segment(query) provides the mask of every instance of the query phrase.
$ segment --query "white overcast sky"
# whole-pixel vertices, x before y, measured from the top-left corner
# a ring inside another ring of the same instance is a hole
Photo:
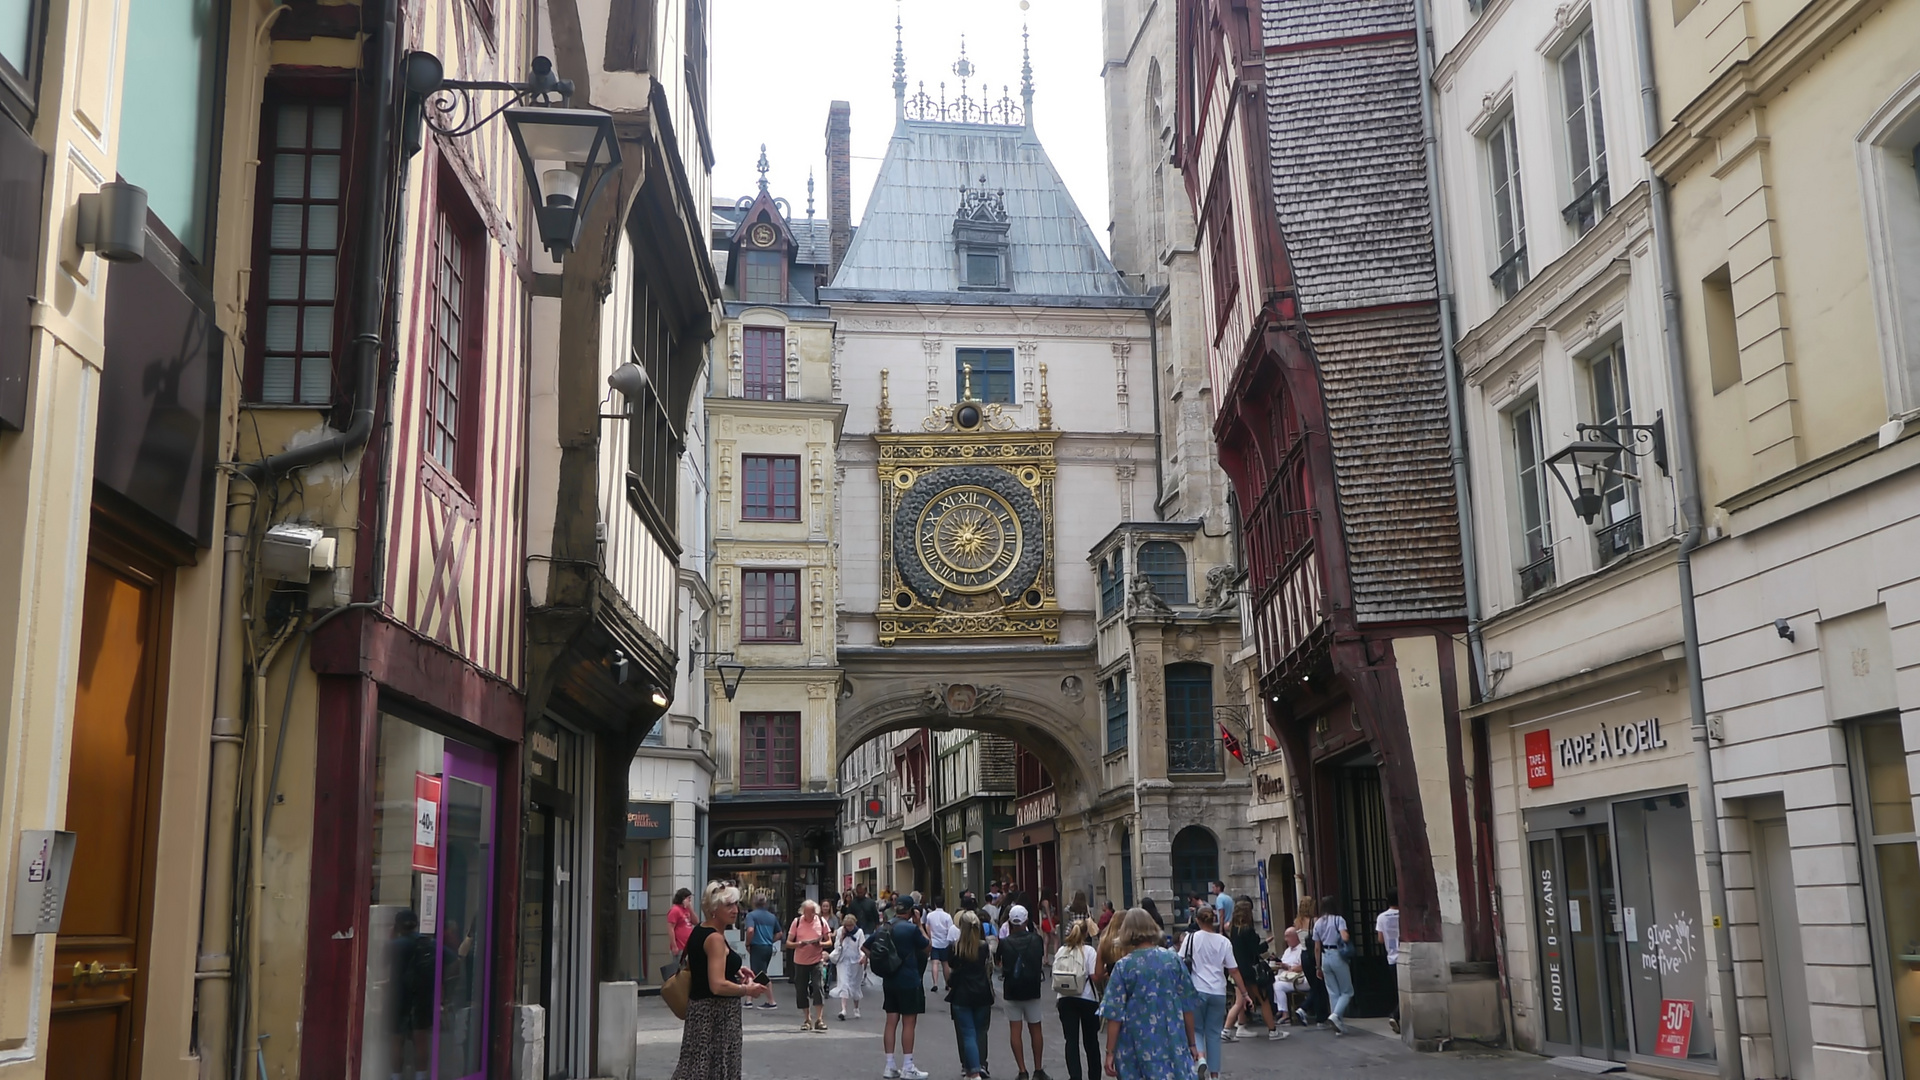
[[[827,210],[824,135],[830,101],[851,102],[853,220],[858,224],[893,127],[892,69],[896,7],[894,0],[715,0],[711,121],[716,157],[714,180],[716,199],[753,194],[760,144],[768,147],[770,191],[789,200],[795,217],[805,218],[807,171],[816,173],[816,215],[824,220]],[[1036,90],[1035,119],[1039,136],[1091,228],[1105,246],[1109,216],[1099,0],[1029,0],[1025,11],[1020,0],[905,0],[900,5],[910,95],[923,80],[930,95],[944,79],[950,99],[958,94],[958,79],[952,72],[964,34],[967,53],[980,72],[969,87],[974,97],[984,80],[997,101],[1003,84],[1018,101],[1023,21],[1028,24]]]

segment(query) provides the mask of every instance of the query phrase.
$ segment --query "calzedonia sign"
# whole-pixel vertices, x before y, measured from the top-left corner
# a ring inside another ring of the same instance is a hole
[[[1555,782],[1556,770],[1577,769],[1603,762],[1666,749],[1669,745],[1663,734],[1660,719],[1656,717],[1620,725],[1602,725],[1594,729],[1556,738],[1548,728],[1527,733],[1524,740],[1528,788],[1551,787]]]

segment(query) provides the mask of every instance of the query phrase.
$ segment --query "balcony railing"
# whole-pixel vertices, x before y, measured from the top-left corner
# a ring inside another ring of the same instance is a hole
[[[1605,215],[1610,205],[1607,175],[1603,171],[1593,182],[1577,195],[1563,210],[1563,218],[1583,236]]]
[[[1503,301],[1509,300],[1521,290],[1530,280],[1529,276],[1526,247],[1521,246],[1489,276]]]
[[[1641,515],[1636,513],[1600,529],[1595,533],[1598,559],[1602,565],[1640,548],[1643,542]]]
[[[1219,740],[1210,737],[1202,739],[1181,738],[1168,740],[1168,774],[1200,774],[1221,772]]]
[[[1525,600],[1553,586],[1555,582],[1554,554],[1550,551],[1541,558],[1520,568],[1519,573],[1521,598]]]

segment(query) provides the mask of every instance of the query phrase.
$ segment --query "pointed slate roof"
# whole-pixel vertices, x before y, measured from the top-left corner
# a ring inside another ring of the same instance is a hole
[[[900,119],[882,163],[862,221],[830,288],[821,290],[821,300],[931,299],[970,304],[1030,304],[1043,297],[1084,307],[1089,299],[1102,298],[1098,306],[1123,307],[1151,299],[1133,293],[1112,265],[1030,127]],[[953,226],[965,186],[1003,193],[1008,218],[1010,290],[1002,292],[962,291]]]

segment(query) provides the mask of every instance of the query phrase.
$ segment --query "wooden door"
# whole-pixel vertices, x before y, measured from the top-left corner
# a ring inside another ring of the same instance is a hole
[[[148,922],[153,873],[154,825],[169,618],[169,570],[144,565],[96,532],[90,549],[85,584],[65,827],[76,834],[74,865],[56,945],[48,1075],[75,1080],[133,1080],[139,1073]]]

